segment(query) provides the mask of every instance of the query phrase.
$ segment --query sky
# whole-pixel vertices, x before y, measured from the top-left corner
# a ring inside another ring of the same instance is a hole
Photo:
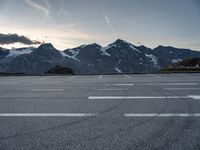
[[[15,38],[27,38],[25,43],[20,40],[15,40],[12,42],[0,42],[0,46],[7,48],[37,45],[41,42],[52,43],[57,49],[62,50],[86,44],[97,43],[105,46],[113,42],[117,39],[123,39],[137,46],[140,45],[144,45],[148,47],[154,48],[160,45],[177,47],[182,48],[189,48],[195,50],[200,50],[200,0],[0,0],[0,36],[0,40],[4,38],[4,41],[8,39],[14,35]],[[30,43],[26,41],[30,39]]]

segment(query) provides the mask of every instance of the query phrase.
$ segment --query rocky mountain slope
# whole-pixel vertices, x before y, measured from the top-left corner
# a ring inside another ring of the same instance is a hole
[[[43,44],[37,48],[24,48],[13,50],[11,50],[0,48],[0,72],[19,73],[40,74],[44,73],[51,68],[57,65],[61,65],[72,69],[75,74],[93,74],[116,73],[147,73],[154,72],[164,67],[169,65],[183,60],[189,58],[196,57],[200,57],[200,52],[187,49],[180,49],[172,47],[168,47],[160,46],[154,49],[151,49],[144,46],[136,46],[123,40],[118,39],[118,40],[112,43],[105,47],[103,47],[95,43],[88,45],[83,45],[76,48],[71,49],[67,49],[64,51],[60,51],[54,48],[52,44]]]
[[[161,69],[161,72],[181,72],[179,73],[184,72],[200,72],[200,58],[188,58],[190,59],[186,59],[180,62],[175,63],[170,65],[165,68]]]

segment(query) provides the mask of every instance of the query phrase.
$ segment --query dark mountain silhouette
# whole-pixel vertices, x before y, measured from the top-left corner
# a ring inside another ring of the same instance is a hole
[[[200,58],[189,58],[177,63],[169,65],[169,66],[163,69],[160,70],[163,72],[200,72]]]
[[[56,75],[54,74],[61,75],[73,75],[74,73],[72,69],[58,65],[56,65],[56,66],[47,71],[45,74],[51,74]]]
[[[176,63],[171,66],[176,67],[200,67],[200,58],[191,58],[184,60],[180,62]]]
[[[74,72],[74,74],[101,74],[124,73],[150,73],[155,72],[163,68],[186,59],[195,57],[200,58],[200,51],[193,51],[189,49],[182,49],[171,47],[160,46],[154,49],[149,48],[144,46],[136,46],[123,40],[119,39],[105,47],[103,47],[95,43],[88,45],[84,45],[71,49],[67,49],[64,51],[60,51],[54,48],[52,44],[48,43],[47,44],[43,44],[37,48],[24,48],[12,50],[9,50],[1,48],[0,51],[0,72],[19,73],[19,72],[31,74],[42,74],[46,72],[50,69],[59,64],[64,67],[71,68]]]

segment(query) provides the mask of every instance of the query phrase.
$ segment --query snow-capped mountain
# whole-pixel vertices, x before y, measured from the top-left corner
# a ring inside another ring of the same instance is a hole
[[[196,57],[200,57],[200,52],[196,51],[192,51],[188,49],[179,49],[172,47],[168,47],[160,46],[154,49],[151,49],[144,46],[136,46],[123,40],[118,39],[118,40],[112,43],[105,47],[103,47],[95,43],[88,45],[83,45],[76,48],[71,49],[67,49],[64,51],[60,51],[54,48],[52,44],[43,44],[37,48],[24,48],[13,50],[9,50],[0,48],[0,72],[19,73],[27,73],[36,74],[45,72],[54,66],[61,65],[72,69],[75,74],[92,74],[115,73],[147,73],[156,71],[168,65],[182,60],[187,58]]]
[[[153,59],[148,57],[133,45],[122,40],[118,40],[113,43],[105,47],[103,47],[97,44],[86,45],[73,49],[68,49],[63,52],[69,57],[67,58],[73,58],[73,59],[86,64],[93,72],[94,73],[108,73],[139,72],[147,72],[154,71],[157,66],[156,67]]]

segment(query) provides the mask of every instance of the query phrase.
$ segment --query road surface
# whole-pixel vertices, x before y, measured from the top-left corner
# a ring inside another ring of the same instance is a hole
[[[0,150],[7,150],[84,150],[161,150],[200,150],[200,74],[142,74],[140,75],[110,75],[88,76],[47,76],[21,77],[0,77]]]

